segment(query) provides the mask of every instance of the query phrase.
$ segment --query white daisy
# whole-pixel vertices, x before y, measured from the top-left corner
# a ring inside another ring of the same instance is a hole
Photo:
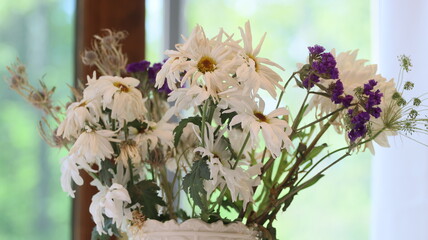
[[[257,141],[260,130],[265,141],[266,147],[275,158],[281,153],[281,149],[285,148],[289,150],[292,143],[289,137],[292,131],[287,122],[287,121],[276,118],[279,116],[287,115],[290,113],[284,108],[279,108],[266,115],[263,113],[265,105],[261,98],[258,103],[249,98],[245,98],[241,99],[233,99],[229,100],[230,108],[228,111],[237,113],[230,122],[230,127],[240,123],[245,132],[249,130],[253,147]]]
[[[117,142],[118,140],[114,138],[117,134],[115,132],[108,130],[94,130],[87,128],[85,132],[81,133],[81,134],[76,141],[70,150],[69,154],[71,155],[75,154],[84,158],[84,162],[91,164],[95,163],[100,166],[100,161],[107,158],[111,158],[114,153],[113,147],[110,142]]]
[[[119,127],[122,127],[125,121],[130,122],[136,119],[142,118],[147,111],[144,104],[145,102],[140,91],[135,88],[140,82],[139,80],[129,77],[123,78],[115,76],[101,76],[97,81],[93,81],[84,91],[84,95],[92,98],[101,97],[102,99],[103,110],[107,108],[111,109],[111,117],[118,120],[119,124]]]
[[[72,137],[76,138],[80,133],[82,129],[84,129],[87,124],[96,125],[98,124],[99,119],[101,115],[101,107],[99,102],[94,100],[88,100],[84,99],[79,102],[75,102],[70,105],[67,109],[66,113],[66,117],[60,125],[58,126],[57,135],[70,140],[71,136]]]
[[[234,50],[222,41],[223,30],[217,36],[212,39],[207,38],[201,26],[197,26],[193,31],[191,35],[184,44],[176,46],[178,51],[172,51],[166,52],[172,60],[162,67],[169,70],[169,72],[162,71],[157,77],[157,86],[161,86],[166,76],[169,85],[175,85],[176,82],[180,81],[182,86],[188,81],[191,86],[196,85],[200,85],[206,87],[210,95],[217,99],[219,93],[237,85],[230,75],[234,72],[232,68],[234,60],[232,62]],[[186,72],[182,79],[177,72]],[[179,63],[175,64],[177,60]]]
[[[270,68],[265,65],[270,65],[279,68],[280,70],[284,70],[281,66],[273,62],[266,58],[257,57],[261,49],[266,33],[264,34],[259,43],[255,49],[253,49],[252,40],[252,35],[251,31],[250,22],[248,21],[245,25],[245,32],[241,27],[240,30],[243,41],[244,47],[243,51],[240,55],[243,61],[242,65],[236,70],[236,74],[239,82],[241,82],[244,86],[244,91],[247,92],[252,91],[254,95],[258,92],[259,88],[265,89],[271,96],[275,98],[277,89],[284,89],[279,83],[283,80],[280,76]]]

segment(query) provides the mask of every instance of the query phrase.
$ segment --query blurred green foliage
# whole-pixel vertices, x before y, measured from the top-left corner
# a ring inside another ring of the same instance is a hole
[[[305,63],[308,53],[307,46],[318,44],[324,46],[328,50],[335,48],[338,52],[359,49],[359,58],[367,59],[371,56],[370,15],[370,0],[326,0],[322,1],[310,0],[299,1],[295,0],[238,0],[234,1],[222,0],[188,0],[185,10],[186,25],[189,33],[197,23],[205,29],[207,36],[214,36],[222,26],[229,33],[239,34],[238,26],[243,27],[247,19],[251,22],[254,46],[258,43],[264,32],[268,32],[260,56],[269,58],[285,67],[286,71],[279,74],[286,79],[293,72],[297,70],[296,63]],[[370,211],[370,153],[365,153],[348,158],[327,172],[326,176],[315,185],[296,196],[286,213],[279,215],[277,223],[278,238],[282,240],[328,240],[332,239],[351,240],[369,239]],[[285,102],[293,113],[301,104],[290,104],[303,96],[299,90],[290,88],[286,95]],[[342,147],[344,143],[344,137],[329,133],[327,141],[336,147]]]
[[[0,88],[0,133],[0,239],[30,239],[34,240],[59,239],[71,239],[71,233],[70,212],[71,202],[67,195],[61,191],[60,180],[60,159],[67,153],[49,147],[44,143],[39,135],[37,128],[41,114],[7,87],[4,81]],[[3,78],[8,76],[5,66],[13,63],[18,56],[27,67],[31,82],[36,85],[41,77],[50,86],[57,86],[56,99],[63,104],[67,103],[70,92],[66,84],[72,84],[73,80],[74,0],[15,0],[15,1],[0,1],[0,74]]]

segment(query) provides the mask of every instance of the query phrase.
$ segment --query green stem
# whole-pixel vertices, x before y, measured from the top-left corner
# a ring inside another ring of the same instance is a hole
[[[297,73],[300,73],[298,72],[293,72],[293,73],[287,81],[284,86],[284,88],[281,92],[276,106],[276,110],[278,108],[282,99],[286,89],[289,83],[294,77]]]
[[[298,132],[317,123],[322,121],[331,116],[347,108],[345,107],[341,107],[343,108],[340,108],[320,118],[304,126],[297,129],[296,131]]]
[[[134,179],[133,168],[132,163],[130,158],[128,158],[128,162],[130,173],[130,180],[132,187],[134,184]]]
[[[237,166],[238,162],[242,156],[244,150],[246,145],[247,144],[250,137],[250,133],[248,133],[245,140],[244,141],[243,145],[242,145],[240,150],[237,156],[237,158],[232,168],[233,169],[235,169]],[[210,209],[210,211],[213,211],[217,205],[220,206],[220,205],[223,200],[223,198],[226,192],[227,188],[227,186],[224,186],[217,200]]]
[[[210,101],[206,100],[203,107],[202,113],[201,130],[201,135],[202,147],[205,147],[205,141],[204,137],[205,133],[205,128],[206,114],[209,102]]]
[[[168,181],[166,175],[165,167],[161,167],[160,170],[160,178],[161,184],[163,188],[167,201],[167,206],[171,219],[175,219],[177,218],[174,211],[173,200],[174,202],[173,198],[171,186]]]

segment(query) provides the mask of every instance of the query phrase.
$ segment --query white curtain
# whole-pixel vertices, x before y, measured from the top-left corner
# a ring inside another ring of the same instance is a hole
[[[372,240],[428,240],[428,148],[404,137],[390,138],[391,148],[383,149],[378,147],[373,161],[372,176]],[[374,38],[374,46],[378,55],[380,72],[384,77],[397,79],[399,67],[397,56],[403,54],[410,55],[413,65],[412,71],[405,75],[405,79],[415,83],[415,88],[410,95],[417,96],[428,91],[428,0],[374,0],[373,8]],[[409,135],[428,145],[428,137],[419,135]],[[421,112],[422,116],[427,116],[428,112]]]

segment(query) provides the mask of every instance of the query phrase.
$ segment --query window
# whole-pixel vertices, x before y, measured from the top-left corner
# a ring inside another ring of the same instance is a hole
[[[48,147],[39,136],[37,129],[37,120],[42,116],[3,83],[4,87],[0,88],[0,97],[2,104],[0,111],[0,127],[2,134],[0,141],[0,200],[0,239],[65,239],[71,235],[71,199],[62,192],[60,185],[60,159],[67,153]],[[17,56],[26,65],[31,82],[37,85],[38,78],[42,78],[49,86],[57,86],[55,97],[64,105],[68,100],[69,90],[66,84],[72,84],[73,80],[74,8],[74,0],[64,0],[34,1],[26,0],[24,1],[5,1],[0,4],[0,62],[2,67],[0,71],[1,76],[8,76],[5,66],[11,64]]]

